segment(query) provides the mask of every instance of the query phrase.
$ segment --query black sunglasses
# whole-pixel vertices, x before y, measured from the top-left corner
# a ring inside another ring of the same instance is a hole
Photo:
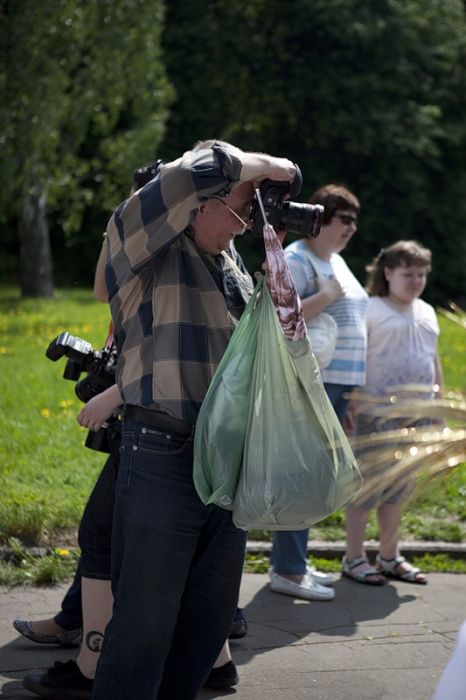
[[[332,215],[339,219],[344,225],[348,226],[352,224],[356,225],[358,220],[356,216],[349,214],[347,214],[336,212]]]

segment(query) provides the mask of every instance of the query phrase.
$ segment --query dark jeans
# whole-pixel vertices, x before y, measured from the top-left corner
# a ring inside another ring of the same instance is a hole
[[[107,460],[87,502],[80,524],[78,534],[78,541],[81,551],[81,572],[84,577],[102,580],[111,580],[111,544],[113,513],[118,467],[111,455]]]
[[[237,603],[247,534],[233,526],[230,512],[214,506],[204,506],[195,492],[192,475],[193,463],[192,438],[162,431],[129,420],[124,422],[120,469],[117,486],[112,543],[112,582],[115,599],[113,616],[107,628],[92,695],[93,700],[193,700],[205,681],[228,635]]]
[[[121,442],[121,435],[118,429],[111,429],[109,433],[110,446],[112,454],[108,458],[95,484],[85,508],[80,523],[78,537],[81,553],[81,558],[78,564],[73,581],[64,598],[61,605],[61,611],[53,618],[62,628],[69,630],[81,628],[83,624],[82,613],[81,584],[81,576],[98,579],[109,580],[111,576],[111,536],[113,516],[114,497],[119,460],[119,449]]]
[[[63,599],[61,605],[61,610],[54,618],[55,622],[61,627],[66,630],[72,630],[82,628],[83,622],[82,613],[81,590],[81,567],[79,560],[73,581]]]

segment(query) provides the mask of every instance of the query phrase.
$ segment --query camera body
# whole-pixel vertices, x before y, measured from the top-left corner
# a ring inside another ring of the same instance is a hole
[[[293,182],[281,181],[276,181],[268,179],[263,181],[259,189],[268,223],[272,225],[276,231],[281,229],[308,237],[315,237],[319,234],[322,223],[324,210],[323,206],[295,202],[290,199],[284,199],[285,196],[294,197],[301,191],[302,183],[302,177],[300,169],[296,165],[297,171]],[[264,222],[260,206],[256,197],[251,208],[252,233],[262,238]]]
[[[78,337],[72,335],[68,332],[64,332],[55,338],[49,345],[46,351],[46,355],[49,360],[56,361],[65,355],[68,359],[62,376],[66,379],[75,381],[75,392],[78,398],[84,403],[114,384],[117,355],[115,346],[105,347],[97,351],[93,349],[90,343]],[[110,448],[108,436],[110,426],[117,419],[110,419],[99,431],[89,431],[85,444],[90,448],[95,450],[110,453]],[[80,375],[85,372],[86,376],[80,380]]]

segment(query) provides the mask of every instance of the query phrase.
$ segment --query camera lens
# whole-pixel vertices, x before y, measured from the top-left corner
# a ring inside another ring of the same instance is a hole
[[[291,232],[308,237],[315,237],[319,234],[322,223],[324,208],[320,205],[313,205],[302,203],[283,201],[282,214],[279,227]]]
[[[82,402],[86,403],[92,398],[103,391],[103,387],[101,383],[96,382],[94,375],[89,374],[80,381],[75,385],[75,392],[77,396]]]
[[[79,378],[83,369],[82,365],[80,362],[69,359],[66,363],[63,375],[63,378],[70,380],[77,381]]]

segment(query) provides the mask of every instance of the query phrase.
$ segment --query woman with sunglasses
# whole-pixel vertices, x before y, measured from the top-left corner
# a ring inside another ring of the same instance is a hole
[[[285,249],[285,253],[298,293],[301,298],[305,318],[307,322],[322,311],[331,315],[336,323],[338,331],[334,353],[329,364],[321,370],[326,391],[340,421],[344,420],[348,405],[347,395],[357,386],[363,385],[365,380],[366,338],[365,315],[368,296],[340,255],[357,230],[357,219],[360,208],[359,200],[345,186],[330,184],[317,189],[308,202],[324,206],[323,223],[320,234],[315,238],[306,238],[295,241]],[[308,565],[307,558],[308,530],[274,533],[270,587],[272,591],[308,600],[332,600],[335,594],[331,586],[333,578]]]

